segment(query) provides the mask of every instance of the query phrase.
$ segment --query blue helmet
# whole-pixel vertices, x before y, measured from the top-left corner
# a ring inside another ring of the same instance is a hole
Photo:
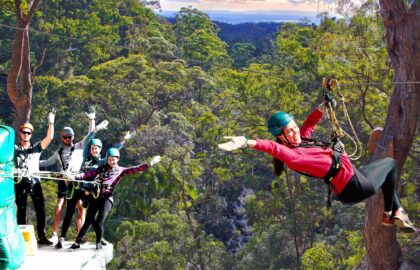
[[[285,126],[286,127],[289,123],[289,122],[293,120],[293,116],[288,113],[284,112],[277,112],[271,116],[267,122],[268,131],[274,136],[276,137],[281,134]]]
[[[112,148],[108,149],[108,150],[106,154],[106,158],[107,158],[111,156],[113,157],[117,156],[115,157],[120,157],[120,153],[118,149],[116,148]]]
[[[102,141],[99,139],[92,139],[91,144],[92,145],[98,146],[98,147],[102,148]]]

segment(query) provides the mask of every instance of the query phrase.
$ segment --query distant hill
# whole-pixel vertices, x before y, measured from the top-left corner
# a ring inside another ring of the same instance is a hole
[[[232,24],[220,22],[214,22],[219,26],[220,30],[218,36],[230,46],[236,43],[251,43],[256,47],[256,51],[257,55],[266,50],[270,45],[275,38],[281,26],[281,23],[268,22],[264,23],[252,23]]]
[[[209,15],[211,20],[216,21],[233,24],[237,24],[253,22],[253,23],[268,22],[274,22],[278,23],[283,22],[298,22],[303,19],[307,19],[312,23],[319,24],[319,20],[316,16],[315,12],[288,11],[281,10],[276,10],[272,11],[260,11],[244,12],[222,11],[201,11]],[[174,17],[177,11],[162,11],[156,13],[160,15],[167,18]]]

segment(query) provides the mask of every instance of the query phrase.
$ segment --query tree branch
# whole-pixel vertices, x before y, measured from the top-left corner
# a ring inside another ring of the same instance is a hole
[[[31,6],[30,4],[30,9],[24,21],[25,26],[27,26],[31,20],[35,12],[35,11],[40,3],[42,1],[40,0],[35,0]]]

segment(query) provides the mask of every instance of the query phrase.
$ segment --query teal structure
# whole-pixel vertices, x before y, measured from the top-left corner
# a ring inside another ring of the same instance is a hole
[[[26,252],[26,248],[22,234],[17,224],[17,223],[13,175],[14,161],[14,142],[15,134],[13,129],[8,126],[0,125],[0,269],[8,270],[11,269],[17,269],[23,263]]]

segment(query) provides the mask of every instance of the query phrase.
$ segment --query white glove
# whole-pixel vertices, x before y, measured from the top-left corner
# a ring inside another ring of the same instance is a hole
[[[48,118],[48,123],[50,124],[54,124],[55,119],[56,109],[54,108],[53,107],[50,113],[49,111]]]
[[[89,107],[89,112],[85,112],[86,115],[90,120],[94,120],[96,116],[96,111],[94,107],[92,106]]]
[[[129,140],[135,137],[136,135],[136,131],[130,132],[131,131],[127,131],[126,135],[124,136],[124,140]]]
[[[318,105],[318,110],[324,114],[326,113],[326,106],[324,102]]]
[[[158,154],[157,156],[154,156],[150,162],[150,166],[153,166],[159,162],[160,162],[161,158]]]
[[[64,172],[63,175],[64,179],[72,181],[76,180],[75,179],[75,174],[68,172]]]
[[[109,124],[108,120],[105,120],[103,121],[95,127],[95,131],[98,131],[107,129],[108,124]]]
[[[231,141],[225,143],[219,144],[218,145],[219,148],[225,151],[232,151],[240,148],[244,148],[247,147],[247,141],[248,139],[244,136],[225,136],[224,139],[227,139]]]

